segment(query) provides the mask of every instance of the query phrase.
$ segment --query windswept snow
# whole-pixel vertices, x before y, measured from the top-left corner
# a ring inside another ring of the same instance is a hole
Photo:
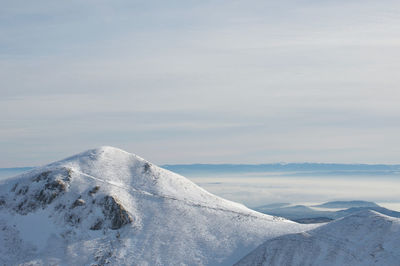
[[[137,156],[112,147],[101,147],[68,158],[34,170],[3,182],[0,187],[0,264],[67,265],[103,265],[109,263],[117,265],[231,265],[266,240],[289,233],[297,233],[317,227],[313,225],[301,225],[284,219],[258,213],[238,204],[213,195],[181,176],[158,167]]]
[[[275,238],[267,241],[237,263],[236,266],[259,265],[266,265],[270,266],[279,265],[289,265],[298,266],[302,265],[349,266],[355,266],[380,265],[384,266],[393,265],[400,265],[400,219],[383,215],[374,211],[368,210],[353,214],[304,233],[291,234]]]

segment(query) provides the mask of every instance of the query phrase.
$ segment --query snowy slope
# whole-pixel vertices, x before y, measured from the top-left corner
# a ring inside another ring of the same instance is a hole
[[[275,238],[267,241],[241,260],[236,265],[307,265],[336,265],[340,266],[349,265],[358,265],[362,266],[371,265],[400,265],[400,219],[391,217],[369,210],[353,214],[304,233],[292,234]]]
[[[113,265],[231,265],[267,239],[290,233],[296,233],[315,227],[314,225],[301,225],[279,218],[258,213],[247,208],[240,204],[225,200],[207,192],[182,176],[160,168],[137,156],[112,147],[101,147],[34,170],[3,182],[0,187],[0,264],[67,265],[103,265],[109,263]]]

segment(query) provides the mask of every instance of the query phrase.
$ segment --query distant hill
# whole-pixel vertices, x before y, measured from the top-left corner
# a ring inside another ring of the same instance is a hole
[[[297,205],[291,206],[286,203],[278,203],[260,206],[253,209],[266,214],[283,217],[300,223],[318,223],[338,219],[357,212],[371,210],[393,217],[400,218],[400,212],[395,211],[384,208],[373,202],[363,201],[358,200],[356,201],[333,201],[313,206]],[[313,207],[335,208],[343,208],[343,210],[336,211],[332,210],[322,210],[314,209]]]
[[[327,219],[331,220],[335,218],[336,214],[332,211],[323,211],[315,210],[307,206],[303,205],[296,205],[294,206],[285,206],[272,208],[268,208],[264,206],[254,208],[254,210],[267,214],[281,217],[302,223],[312,223],[324,221]]]
[[[333,202],[329,202],[318,205],[313,206],[313,207],[332,208],[344,208],[363,207],[380,207],[376,203],[367,201],[331,201]]]

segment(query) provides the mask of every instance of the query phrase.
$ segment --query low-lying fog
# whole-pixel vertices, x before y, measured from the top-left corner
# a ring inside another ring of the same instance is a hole
[[[382,206],[390,209],[400,211],[400,176],[370,175],[363,176],[359,175],[340,176],[336,175],[314,176],[286,176],[281,173],[258,173],[222,174],[202,176],[187,176],[191,180],[210,192],[225,198],[242,203],[250,207],[255,207],[266,204],[275,203],[311,204],[337,200],[363,200],[376,202]]]

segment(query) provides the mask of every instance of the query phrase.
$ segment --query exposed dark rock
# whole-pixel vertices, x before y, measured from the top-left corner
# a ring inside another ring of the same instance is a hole
[[[35,194],[35,198],[41,203],[45,205],[52,203],[53,200],[61,194],[61,193],[66,191],[67,186],[65,182],[59,179],[57,179],[52,181],[48,180],[46,184],[44,185],[44,189],[42,189]]]
[[[46,171],[44,172],[43,172],[34,177],[33,177],[32,181],[37,182],[47,179],[48,179],[49,174],[50,176],[51,171]]]
[[[20,194],[24,195],[29,191],[29,187],[25,185],[26,186],[24,186],[17,191],[16,194],[18,195],[22,195]]]
[[[81,219],[81,217],[75,214],[67,213],[66,215],[66,219],[67,223],[69,223],[71,225],[75,226],[80,223]]]
[[[103,214],[104,214],[106,219],[107,219],[111,222],[110,227],[112,230],[120,229],[122,226],[132,222],[132,219],[129,214],[121,204],[112,196],[105,196],[102,201],[101,203],[103,208]]]
[[[70,182],[71,181],[72,171],[71,169],[67,168],[65,168],[65,169],[67,173],[67,175],[64,175],[64,176],[63,180],[67,182]]]
[[[11,190],[11,192],[15,192],[17,187],[18,187],[18,183],[15,183]]]
[[[90,230],[100,230],[102,228],[103,224],[103,220],[99,219],[90,227]]]
[[[66,185],[64,181],[57,179],[53,181],[45,184],[45,189],[61,192],[64,191],[66,191]]]
[[[151,165],[150,164],[146,162],[143,167],[143,171],[144,173],[148,173],[150,171]]]
[[[22,211],[23,207],[26,202],[26,200],[25,200],[21,202],[17,205],[17,210]]]
[[[100,187],[101,186],[97,186],[93,187],[89,192],[88,191],[89,195],[91,195],[91,196],[99,191]]]
[[[67,191],[68,184],[67,183],[70,179],[71,171],[66,168],[55,172],[47,171],[37,175],[33,178],[24,182],[19,184],[15,184],[12,190],[15,194],[15,204],[13,208],[15,211],[21,214],[26,214],[30,212],[35,210],[40,207],[44,208],[46,206],[50,204],[58,197],[63,193]],[[29,182],[39,183],[35,184]]]
[[[6,197],[14,200],[7,201],[5,197],[0,197],[0,207],[3,205],[9,205],[16,212],[20,214],[25,215],[40,208],[45,208],[54,202],[54,209],[65,223],[75,227],[83,223],[81,222],[89,216],[91,216],[90,220],[96,217],[98,219],[90,226],[90,230],[104,230],[109,229],[116,230],[127,224],[132,223],[133,219],[128,212],[117,199],[116,197],[108,195],[103,196],[99,195],[100,186],[96,185],[85,193],[69,201],[59,201],[57,200],[67,193],[70,183],[72,171],[67,168],[63,168],[50,171],[46,171],[36,175],[32,178],[26,179],[14,184],[11,195]],[[145,171],[150,171],[151,164],[147,164],[143,167]],[[103,214],[98,216],[99,212]],[[92,216],[96,213],[96,216]]]
[[[95,260],[99,263],[94,265],[92,266],[102,266],[110,264],[110,259],[112,256],[112,252],[110,251],[102,251],[101,254],[96,255],[95,258]]]
[[[71,208],[75,208],[76,207],[85,205],[85,201],[83,199],[79,198],[80,199],[75,200],[71,207]]]
[[[55,191],[51,191],[44,189],[43,189],[36,193],[36,195],[34,197],[38,202],[44,204],[42,205],[47,205],[51,203],[58,195],[58,194],[60,194]]]

